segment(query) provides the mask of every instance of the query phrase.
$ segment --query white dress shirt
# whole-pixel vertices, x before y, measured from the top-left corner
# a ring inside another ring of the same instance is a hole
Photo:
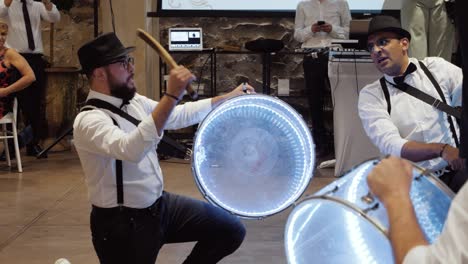
[[[428,246],[419,246],[415,247],[408,252],[404,259],[403,264],[440,264],[444,263],[457,264],[468,263],[468,184],[465,184],[458,193],[452,202],[443,231],[434,243]]]
[[[84,111],[78,114],[74,123],[74,143],[83,168],[88,188],[90,202],[94,205],[105,208],[117,206],[115,159],[123,160],[123,173],[124,205],[133,208],[146,208],[155,202],[163,192],[163,177],[156,151],[156,147],[163,135],[158,136],[156,127],[151,115],[158,102],[152,100],[143,96],[136,94],[129,104],[121,109],[142,122],[137,127],[118,115],[103,109]],[[211,99],[200,100],[200,101],[187,103],[175,107],[166,124],[165,129],[176,129],[189,126],[200,122],[211,110]],[[106,95],[91,90],[87,99],[96,98],[106,101],[118,107],[122,104],[122,99]],[[115,126],[110,116],[118,123],[119,127]]]
[[[446,114],[422,101],[400,90],[389,83],[394,83],[393,76],[385,75],[391,102],[391,116],[387,110],[387,103],[379,80],[364,87],[360,92],[358,105],[359,113],[364,129],[372,142],[378,147],[381,153],[400,157],[403,145],[409,141],[414,141],[428,143],[446,143],[456,147]],[[463,77],[461,69],[441,58],[435,57],[429,57],[422,60],[439,84],[445,96],[447,103],[452,106],[460,106],[461,102]],[[405,78],[406,83],[430,95],[435,98],[440,99],[439,95],[429,79],[420,67],[416,58],[410,58],[410,62],[416,64],[417,70]],[[449,165],[441,157],[417,163],[422,167],[437,171]],[[459,139],[459,128],[456,120],[452,119]]]
[[[34,40],[35,48],[34,50],[30,50],[28,46],[28,41],[22,8],[23,4],[20,0],[13,0],[10,6],[6,7],[3,0],[0,0],[0,17],[5,18],[9,27],[8,35],[6,42],[6,46],[16,49],[19,53],[43,53],[44,49],[43,50],[41,27],[41,19],[45,20],[52,23],[58,22],[60,19],[60,13],[54,4],[50,12],[47,10],[42,2],[36,2],[32,0],[26,0]]]
[[[306,0],[299,3],[296,9],[294,37],[297,41],[301,42],[303,48],[312,47],[329,47],[333,39],[349,39],[349,29],[351,18],[351,16],[348,4],[346,0],[325,0],[321,2],[318,0]],[[330,33],[322,32],[313,33],[311,29],[312,25],[319,21],[324,21],[332,25],[332,30]]]

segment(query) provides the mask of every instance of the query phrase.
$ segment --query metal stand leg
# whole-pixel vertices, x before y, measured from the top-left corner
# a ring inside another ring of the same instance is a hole
[[[45,158],[45,156],[49,150],[53,147],[65,137],[65,136],[70,135],[73,133],[73,129],[72,127],[67,130],[60,136],[51,144],[48,146],[35,157],[38,159]]]

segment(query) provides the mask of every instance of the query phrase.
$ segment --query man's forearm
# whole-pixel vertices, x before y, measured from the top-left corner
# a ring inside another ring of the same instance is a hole
[[[390,228],[389,229],[389,236],[392,245],[396,263],[402,263],[407,253],[413,248],[420,245],[426,245],[428,244],[418,223],[411,200],[409,197],[400,197],[389,202],[385,205],[389,219]]]
[[[441,151],[445,144],[441,143],[424,143],[413,141],[409,141],[404,144],[401,153],[401,157],[409,160],[415,162],[423,161],[432,159],[440,157]]]

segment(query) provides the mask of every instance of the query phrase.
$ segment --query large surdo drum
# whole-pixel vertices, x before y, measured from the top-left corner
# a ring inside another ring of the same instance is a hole
[[[199,126],[194,143],[192,161],[192,168],[195,180],[201,192],[208,201],[236,215],[246,218],[263,218],[279,212],[293,204],[303,193],[310,181],[314,167],[315,157],[315,148],[309,129],[301,117],[294,109],[284,102],[274,97],[256,94],[236,97],[225,102],[213,110]]]
[[[361,164],[338,180],[327,186],[312,196],[306,198],[297,205],[289,216],[285,230],[285,247],[288,263],[311,263],[311,259],[316,263],[394,263],[391,246],[387,237],[388,219],[384,206],[376,199],[368,195],[369,191],[366,180],[367,176],[378,160],[371,160]],[[410,195],[418,221],[428,241],[432,243],[439,235],[443,228],[454,193],[434,176],[426,172],[421,168],[414,165],[413,170],[413,180]]]

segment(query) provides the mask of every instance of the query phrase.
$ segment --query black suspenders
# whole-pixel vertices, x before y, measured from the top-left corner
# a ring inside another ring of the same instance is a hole
[[[98,108],[106,109],[121,116],[137,126],[141,121],[136,119],[113,105],[105,101],[98,99],[91,99],[86,102],[85,106],[79,111],[85,111],[92,110]],[[117,202],[119,206],[123,206],[124,202],[123,181],[123,169],[121,160],[116,160],[116,176],[117,198]],[[115,119],[111,118],[114,124],[119,127]],[[93,105],[94,107],[89,107]]]

